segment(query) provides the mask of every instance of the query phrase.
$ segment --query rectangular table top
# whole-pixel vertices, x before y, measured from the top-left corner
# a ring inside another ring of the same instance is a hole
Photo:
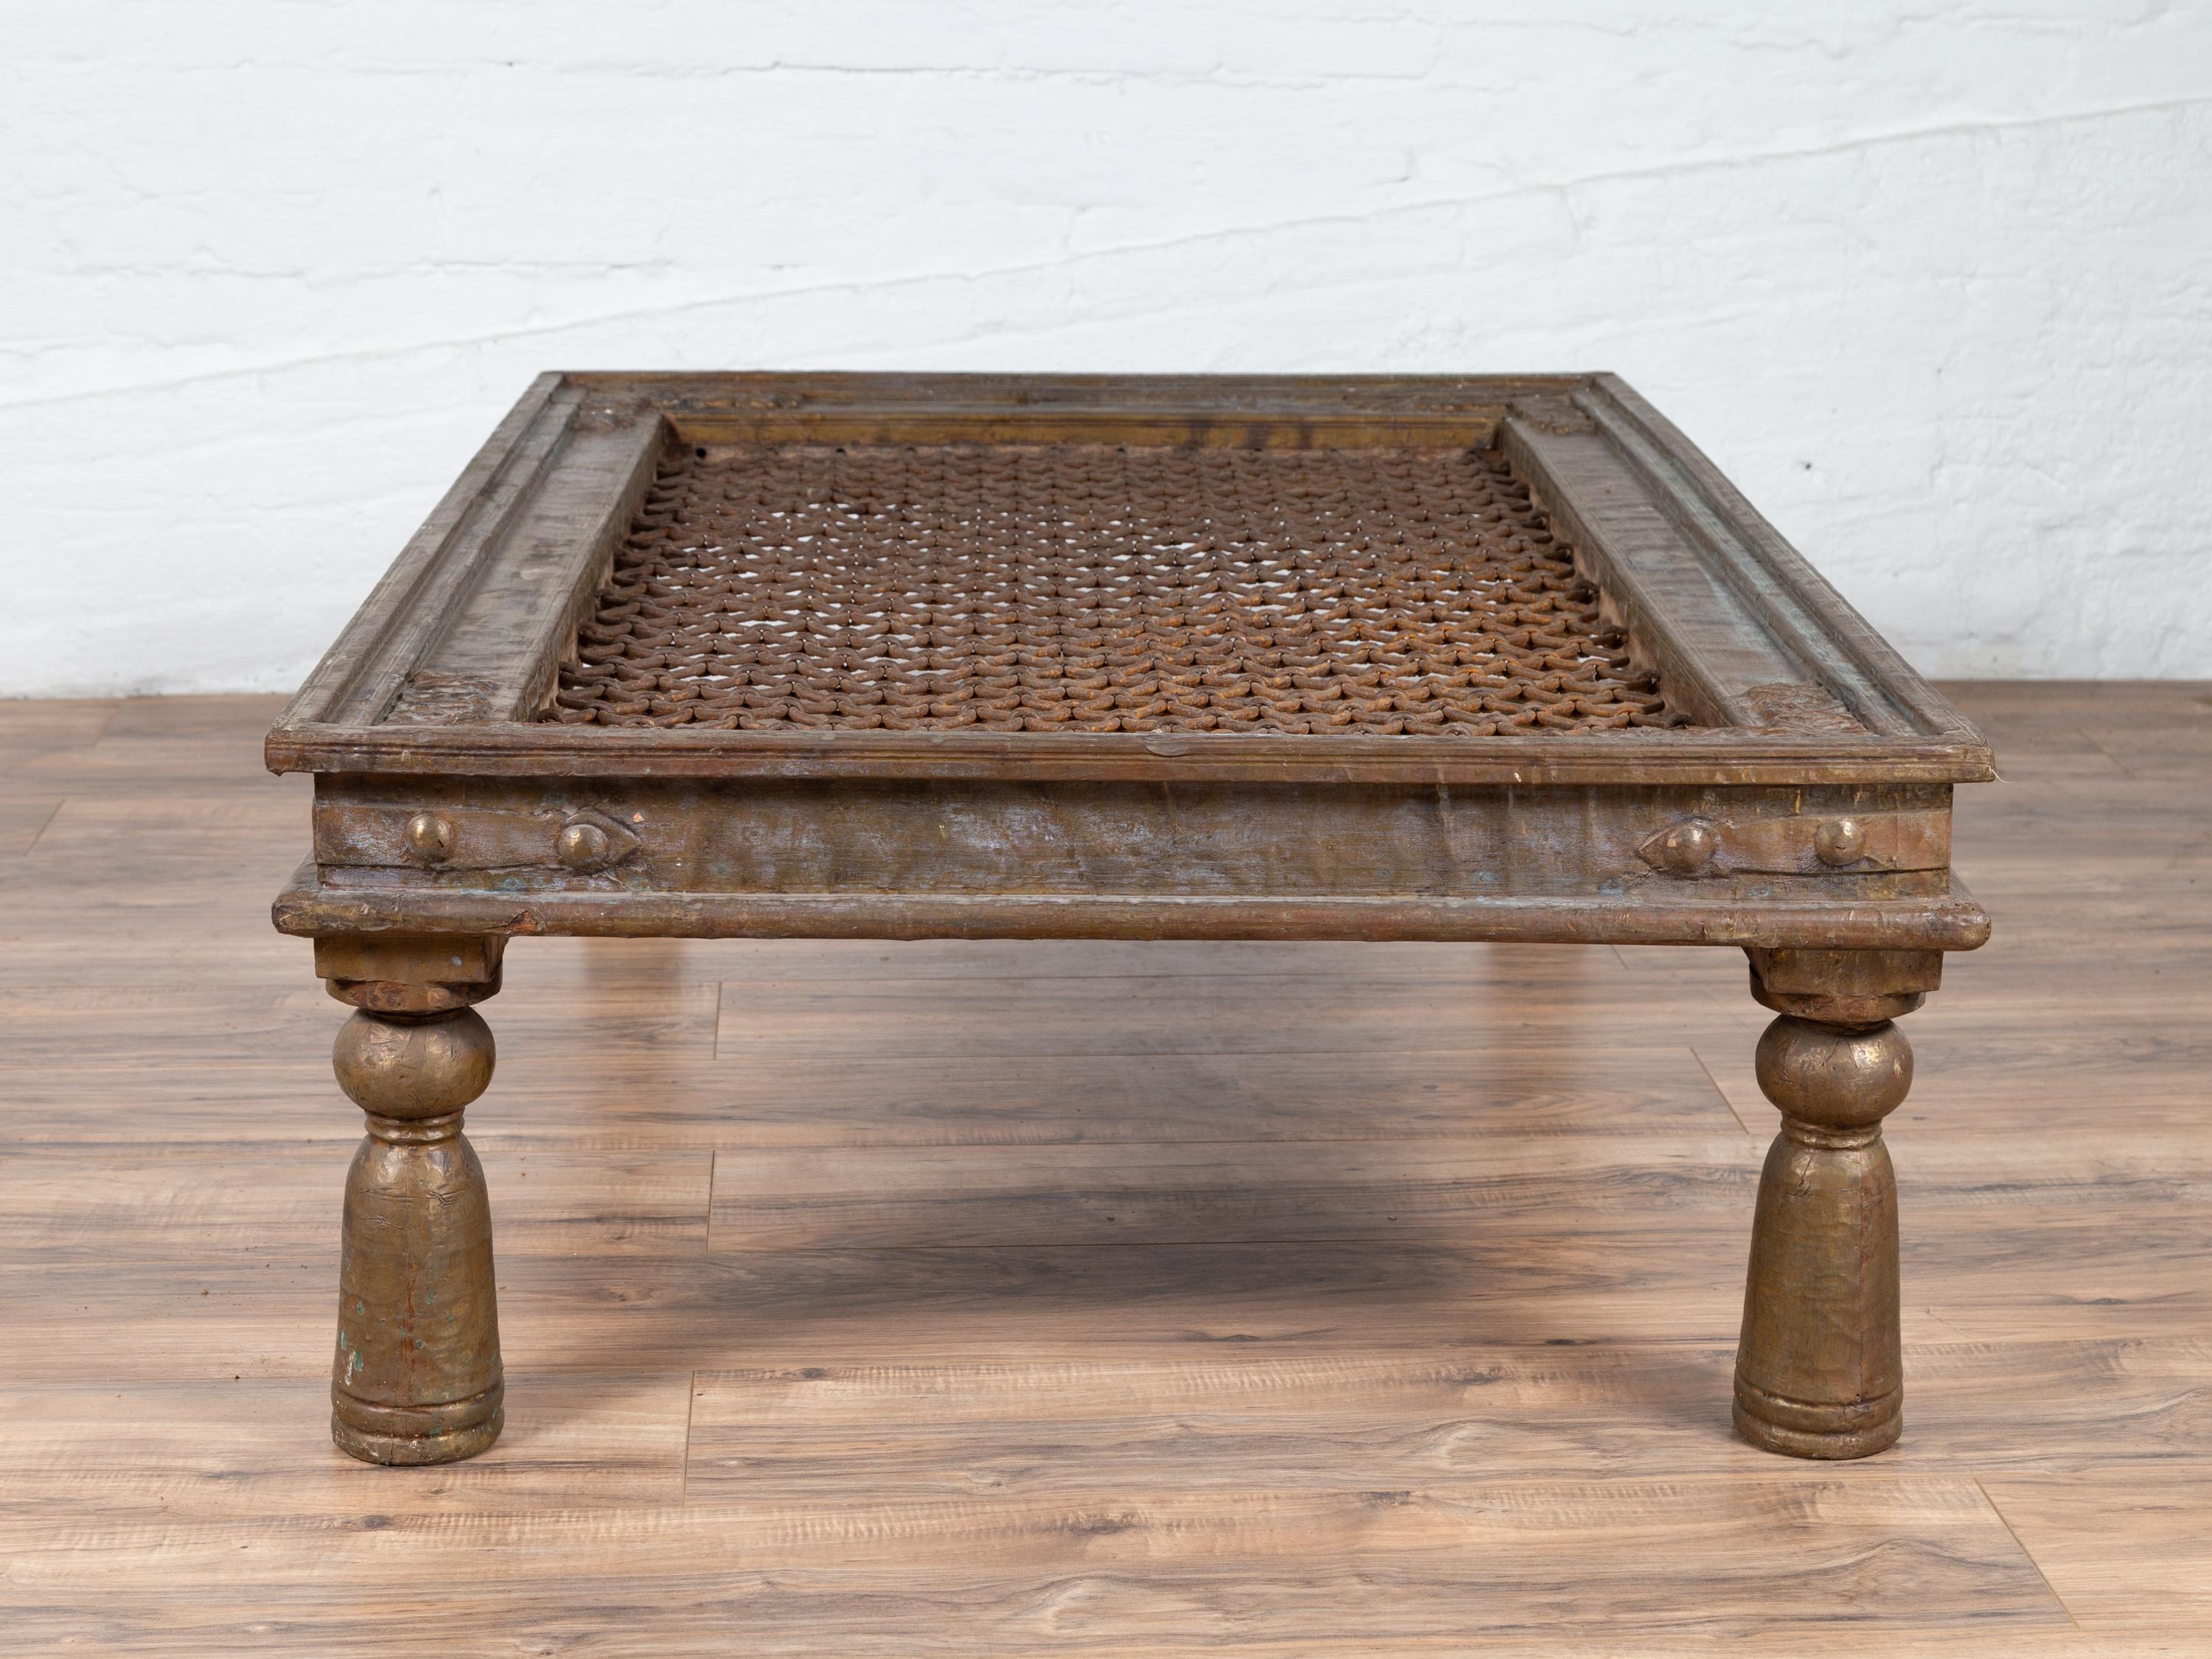
[[[1991,776],[1987,748],[1668,423],[1613,376],[1419,379],[550,374],[533,385],[374,592],[270,734],[271,767],[330,773],[1386,779],[1464,781],[1954,781]]]

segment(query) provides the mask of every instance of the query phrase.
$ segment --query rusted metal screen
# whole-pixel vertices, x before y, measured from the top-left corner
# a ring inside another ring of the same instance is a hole
[[[1684,725],[1652,675],[1638,670],[1525,485],[1494,453],[1363,447],[1293,451],[1062,444],[679,447],[665,460],[544,715],[564,722],[760,729],[836,728],[1493,734]]]

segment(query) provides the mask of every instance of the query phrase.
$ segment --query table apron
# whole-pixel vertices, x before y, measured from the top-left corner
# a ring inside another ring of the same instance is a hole
[[[1145,937],[1655,937],[1782,944],[1858,914],[1860,932],[1923,945],[1930,931],[1964,942],[1948,872],[1949,787],[1941,785],[1474,787],[920,781],[474,778],[328,775],[317,780],[314,902],[289,897],[295,932],[419,924],[441,931]]]

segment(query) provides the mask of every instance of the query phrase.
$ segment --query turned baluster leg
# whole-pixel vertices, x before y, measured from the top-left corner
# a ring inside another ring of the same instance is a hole
[[[352,939],[318,941],[318,963],[335,996],[357,1007],[335,1042],[334,1066],[343,1091],[366,1112],[368,1133],[347,1173],[342,1232],[339,1312],[332,1377],[332,1437],[342,1449],[367,1462],[410,1465],[451,1462],[478,1454],[495,1442],[504,1422],[489,1211],[483,1168],[462,1131],[463,1109],[489,1086],[495,1057],[491,1031],[471,1005],[497,991],[500,940]]]
[[[1735,1424],[1747,1438],[1767,1449],[1802,1457],[1866,1457],[1894,1443],[1902,1428],[1897,1190],[1881,1121],[1905,1098],[1912,1077],[1911,1049],[1892,1020],[1917,1006],[1940,972],[1940,956],[1925,951],[1753,951],[1753,995],[1779,1013],[1759,1041],[1756,1060],[1759,1085],[1784,1117],[1760,1178],[1735,1385]]]

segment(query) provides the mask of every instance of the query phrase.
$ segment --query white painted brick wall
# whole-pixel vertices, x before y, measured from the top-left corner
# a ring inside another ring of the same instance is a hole
[[[1384,371],[1615,368],[1672,414],[1910,657],[1939,674],[2211,675],[2212,7],[2147,0],[1080,0],[1080,3],[336,0],[0,0],[0,693],[289,688],[530,375],[546,366]]]

